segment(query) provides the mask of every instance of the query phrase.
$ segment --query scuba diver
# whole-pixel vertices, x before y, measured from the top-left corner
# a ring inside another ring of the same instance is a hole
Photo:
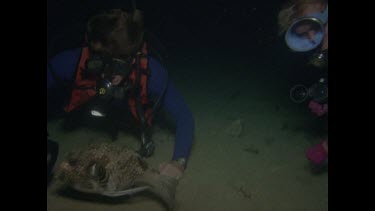
[[[279,12],[278,19],[280,35],[284,35],[287,46],[294,52],[306,52],[313,53],[310,58],[308,64],[320,70],[324,70],[325,74],[328,74],[328,0],[290,0],[285,4],[283,9]],[[313,113],[319,117],[328,118],[328,77],[322,77],[319,81],[308,88],[302,85],[298,85],[292,88],[290,95],[293,101],[299,103],[304,101],[310,99],[308,106]],[[320,143],[306,150],[306,156],[313,165],[313,169],[319,171],[328,167],[328,138],[323,138]]]
[[[194,120],[191,112],[182,96],[177,90],[173,82],[168,79],[168,75],[162,64],[150,54],[148,46],[144,38],[143,16],[141,11],[136,9],[131,12],[126,12],[119,9],[113,9],[94,16],[89,19],[86,32],[87,46],[65,51],[55,56],[47,65],[47,95],[49,112],[59,112],[63,111],[67,113],[80,109],[85,105],[89,105],[91,115],[99,117],[116,116],[115,110],[121,109],[128,109],[139,126],[141,146],[138,152],[141,156],[148,157],[153,154],[155,146],[150,136],[150,130],[155,111],[159,109],[164,109],[170,114],[176,125],[176,137],[173,156],[171,160],[161,164],[159,169],[160,174],[177,178],[181,177],[185,169],[193,141],[194,127]],[[70,89],[63,89],[67,82],[73,84]]]

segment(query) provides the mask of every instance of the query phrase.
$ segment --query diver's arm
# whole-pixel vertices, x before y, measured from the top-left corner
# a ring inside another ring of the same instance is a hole
[[[177,90],[174,84],[170,78],[168,84],[164,97],[161,102],[161,108],[166,110],[172,117],[176,124],[176,137],[173,156],[172,160],[183,158],[186,160],[188,159],[192,145],[194,132],[194,121],[193,116],[190,110],[184,100],[182,96]],[[156,60],[150,57],[149,61],[149,65],[151,70],[151,75],[149,81],[149,85],[148,89],[150,94],[153,96],[160,96],[167,81],[167,75],[161,64]]]
[[[76,48],[78,49],[69,50],[59,53],[55,57],[51,59],[47,65],[47,112],[51,114],[56,114],[56,112],[63,113],[63,108],[67,102],[70,93],[67,93],[67,86],[65,88],[63,83],[70,82],[74,81],[74,76],[80,56],[81,52],[81,48]]]

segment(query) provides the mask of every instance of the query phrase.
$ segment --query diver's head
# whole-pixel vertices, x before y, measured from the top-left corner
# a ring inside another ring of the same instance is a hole
[[[294,21],[302,17],[306,17],[308,14],[312,14],[320,12],[324,10],[326,5],[328,4],[328,0],[287,0],[283,7],[280,11],[278,15],[278,17],[279,35],[283,35],[292,24]]]
[[[90,18],[87,25],[87,37],[91,51],[102,56],[115,58],[123,60],[127,60],[136,53],[142,43],[144,30],[143,27],[143,18],[142,13],[138,10],[133,11],[135,12],[130,13],[117,9],[113,9]]]
[[[88,21],[87,28],[87,37],[91,54],[87,64],[88,73],[98,76],[112,82],[113,85],[118,85],[125,79],[132,69],[133,58],[137,52],[139,50],[143,40],[143,20],[142,13],[136,9],[131,13],[123,11],[119,9],[113,9],[94,16]]]

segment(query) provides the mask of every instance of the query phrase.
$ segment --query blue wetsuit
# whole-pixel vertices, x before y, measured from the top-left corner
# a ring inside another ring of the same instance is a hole
[[[164,86],[168,82],[167,88],[164,97],[161,102],[161,108],[166,110],[172,117],[176,125],[176,136],[174,152],[172,159],[183,158],[187,159],[190,154],[193,139],[194,129],[194,120],[191,112],[184,100],[182,96],[177,90],[174,84],[171,80],[167,80],[167,75],[161,64],[155,59],[149,56],[149,68],[151,72],[148,82],[148,93],[151,98],[156,98],[162,94]],[[73,49],[65,51],[55,56],[50,62],[54,72],[63,81],[68,81],[72,82],[75,78],[75,74],[80,57],[82,48]],[[63,112],[63,108],[69,101],[69,93],[66,92],[59,82],[55,80],[47,65],[47,106],[50,112]]]

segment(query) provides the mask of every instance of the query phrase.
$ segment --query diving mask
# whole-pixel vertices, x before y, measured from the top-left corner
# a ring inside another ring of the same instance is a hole
[[[291,24],[287,31],[285,35],[285,39],[286,43],[291,50],[298,52],[304,52],[309,51],[319,46],[322,42],[324,38],[324,26],[328,20],[328,4],[323,12],[314,13],[298,19]]]
[[[120,75],[126,78],[131,71],[132,69],[132,62],[131,64],[132,57],[128,57],[130,58],[126,60],[123,60],[118,58],[114,58],[106,57],[98,55],[93,55],[88,60],[86,64],[86,76],[88,75],[92,75],[97,76],[102,75],[103,78],[109,79],[114,75]]]

